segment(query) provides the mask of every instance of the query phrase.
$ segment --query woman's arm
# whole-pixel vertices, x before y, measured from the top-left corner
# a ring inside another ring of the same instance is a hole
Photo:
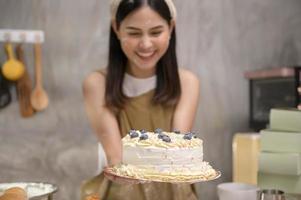
[[[93,72],[84,80],[83,85],[83,90],[85,106],[87,115],[92,127],[94,130],[105,151],[108,163],[109,166],[117,164],[122,161],[122,146],[120,132],[117,120],[115,116],[105,105],[105,78],[102,74],[97,72]]]
[[[178,103],[176,107],[173,119],[173,129],[175,130],[179,130],[182,132],[186,132],[191,131],[195,118],[197,110],[199,98],[199,90],[200,90],[198,78],[192,73],[189,71],[184,69],[180,69],[179,72],[181,87],[182,92]]]

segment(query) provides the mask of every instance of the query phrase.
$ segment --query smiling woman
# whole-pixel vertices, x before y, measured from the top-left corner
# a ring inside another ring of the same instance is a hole
[[[91,73],[84,81],[83,89],[87,114],[105,152],[108,166],[116,165],[122,162],[122,144],[121,140],[131,129],[152,131],[159,127],[166,131],[177,130],[184,132],[191,131],[197,109],[199,86],[198,79],[190,72],[183,69],[179,70],[176,56],[175,9],[171,0],[117,0],[111,2],[112,22],[110,36],[109,60],[107,68],[98,72]],[[130,200],[149,200],[153,199],[176,200],[197,200],[193,185],[175,185],[168,183],[152,183],[132,185],[120,185],[105,178],[102,172],[101,174],[89,181],[83,186],[82,197],[93,194],[99,195],[101,199]]]
[[[125,71],[126,72],[138,78],[144,78],[157,75],[157,84],[154,96],[152,97],[153,103],[161,103],[170,105],[175,104],[180,95],[181,91],[176,53],[176,48],[175,13],[174,6],[169,6],[170,3],[166,4],[164,0],[154,0],[147,3],[144,1],[121,1],[119,6],[115,3],[116,9],[112,5],[112,13],[116,10],[116,15],[112,17],[112,23],[110,37],[109,62],[107,70],[108,74],[106,78],[106,102],[110,107],[119,109],[122,108],[127,98],[122,95],[122,84]]]

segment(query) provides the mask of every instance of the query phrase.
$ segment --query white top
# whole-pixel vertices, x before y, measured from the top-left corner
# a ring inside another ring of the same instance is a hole
[[[123,87],[122,89],[124,94],[129,97],[135,97],[145,93],[155,88],[156,86],[157,76],[155,75],[151,77],[147,78],[137,78],[127,73],[126,72],[124,78],[123,83]]]

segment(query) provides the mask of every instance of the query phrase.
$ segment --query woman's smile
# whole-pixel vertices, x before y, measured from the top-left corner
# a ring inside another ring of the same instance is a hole
[[[147,61],[147,60],[151,60],[154,56],[156,51],[151,51],[149,52],[136,52],[136,54],[139,58],[140,56],[140,59]]]

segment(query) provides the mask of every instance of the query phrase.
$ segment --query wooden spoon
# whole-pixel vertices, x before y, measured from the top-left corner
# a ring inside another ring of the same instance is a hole
[[[46,92],[43,88],[42,83],[42,74],[41,55],[41,44],[37,42],[37,43],[34,44],[35,62],[35,87],[32,92],[31,95],[31,99],[30,97],[32,107],[36,110],[39,111],[41,111],[47,108],[49,101],[48,96]]]
[[[19,103],[20,112],[23,117],[29,117],[33,115],[34,113],[34,111],[30,101],[30,97],[32,88],[31,80],[26,68],[26,64],[25,57],[23,49],[22,44],[18,44],[18,45],[16,48],[16,55],[18,60],[22,63],[23,63],[25,70],[24,75],[18,80],[16,85]]]
[[[4,64],[2,68],[2,72],[4,77],[8,79],[8,80],[15,81],[19,79],[23,76],[25,70],[23,64],[17,60],[15,58],[13,53],[12,46],[10,43],[6,43],[5,48],[7,52],[8,58],[8,59]]]

